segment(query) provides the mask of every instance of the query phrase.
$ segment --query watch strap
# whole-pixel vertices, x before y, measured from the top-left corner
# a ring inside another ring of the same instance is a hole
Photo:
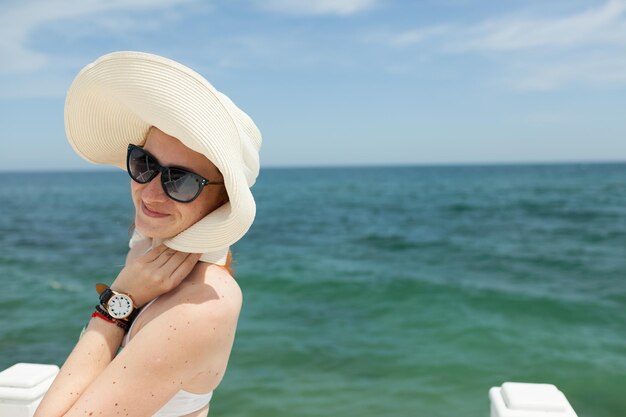
[[[103,283],[97,283],[96,286],[96,290],[98,294],[102,294],[109,286]]]
[[[100,293],[100,303],[102,306],[106,306],[111,297],[115,294],[113,292],[108,286],[104,291]]]
[[[129,325],[132,324],[132,323],[138,315],[139,313],[139,309],[133,307],[133,309],[130,315],[127,317],[120,320],[126,321]]]

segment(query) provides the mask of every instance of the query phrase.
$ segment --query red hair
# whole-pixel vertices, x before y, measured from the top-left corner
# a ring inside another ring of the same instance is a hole
[[[223,268],[234,278],[234,274],[232,265],[233,261],[232,252],[229,248],[225,265],[218,265]]]

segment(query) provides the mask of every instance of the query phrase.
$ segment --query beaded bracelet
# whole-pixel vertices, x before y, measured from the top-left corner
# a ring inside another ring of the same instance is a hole
[[[129,325],[126,321],[118,320],[110,316],[107,311],[103,309],[101,305],[97,304],[95,307],[96,311],[92,315],[92,317],[98,317],[106,321],[111,323],[115,323],[117,326],[121,328],[126,332],[129,330]]]

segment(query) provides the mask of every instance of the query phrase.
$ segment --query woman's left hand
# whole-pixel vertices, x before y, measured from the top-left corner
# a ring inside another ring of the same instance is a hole
[[[111,285],[111,289],[118,292],[129,294],[137,308],[144,306],[150,300],[175,288],[187,277],[200,258],[201,254],[180,252],[161,244],[142,255],[128,262]]]

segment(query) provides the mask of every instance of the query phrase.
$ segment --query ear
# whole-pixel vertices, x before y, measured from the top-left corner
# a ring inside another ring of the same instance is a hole
[[[228,202],[229,200],[229,196],[228,194],[225,186],[224,185],[221,189],[220,196],[220,202],[221,200],[220,206]]]

